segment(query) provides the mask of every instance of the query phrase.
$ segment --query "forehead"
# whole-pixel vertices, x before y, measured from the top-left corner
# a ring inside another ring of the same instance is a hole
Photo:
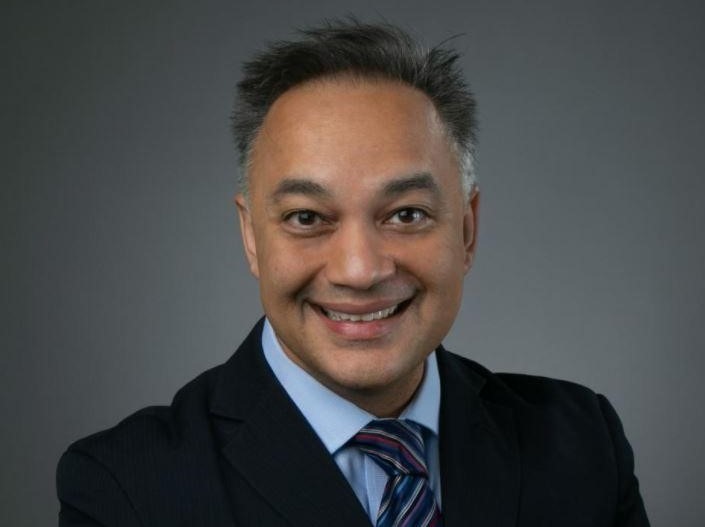
[[[276,100],[270,109],[255,141],[250,162],[251,190],[270,180],[284,177],[311,178],[330,182],[378,180],[387,176],[424,172],[434,174],[451,171],[457,173],[457,163],[442,123],[431,100],[422,92],[406,85],[385,80],[365,80],[346,78],[338,78],[313,81],[289,90]]]

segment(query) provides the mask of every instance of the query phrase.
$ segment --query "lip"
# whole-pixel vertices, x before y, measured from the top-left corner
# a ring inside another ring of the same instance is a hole
[[[413,300],[413,296],[409,298],[396,300],[385,300],[369,302],[363,304],[349,303],[309,303],[312,310],[332,333],[347,340],[356,341],[367,341],[382,338],[392,333],[401,322],[403,314]],[[399,306],[395,312],[386,318],[376,320],[364,321],[333,320],[324,314],[324,310],[340,312],[352,315],[363,315],[388,309],[395,306]]]

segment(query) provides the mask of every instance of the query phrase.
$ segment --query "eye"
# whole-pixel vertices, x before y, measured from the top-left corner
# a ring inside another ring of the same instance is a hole
[[[310,228],[318,226],[323,222],[323,218],[316,212],[309,210],[298,210],[289,213],[284,216],[284,221],[291,226],[301,228]]]
[[[425,211],[421,209],[413,207],[409,207],[400,209],[393,213],[389,220],[390,223],[400,225],[418,225],[423,223],[430,218]]]

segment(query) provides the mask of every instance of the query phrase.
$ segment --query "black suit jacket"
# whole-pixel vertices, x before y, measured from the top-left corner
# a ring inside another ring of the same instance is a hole
[[[227,363],[209,370],[180,390],[169,407],[152,407],[137,412],[113,428],[74,443],[62,457],[57,474],[61,526],[169,527],[186,526],[234,526],[369,527],[370,523],[357,498],[328,452],[275,378],[263,356],[260,343],[261,321]],[[473,362],[440,349],[437,353],[441,382],[440,447],[442,506],[445,527],[524,526],[648,526],[633,467],[633,456],[614,410],[603,397],[575,384],[523,375],[495,375]]]

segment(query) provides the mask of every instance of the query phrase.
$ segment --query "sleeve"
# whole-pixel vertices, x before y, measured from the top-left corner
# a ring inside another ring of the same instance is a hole
[[[59,527],[137,527],[141,524],[128,497],[108,468],[88,454],[74,450],[69,450],[63,455],[58,464],[56,480],[58,497],[61,505],[59,516]]]
[[[614,409],[607,399],[603,395],[598,395],[598,400],[612,440],[619,479],[618,484],[619,492],[617,512],[615,527],[649,527],[649,521],[646,514],[642,498],[639,491],[638,481],[634,473],[634,462],[633,451],[625,436],[621,422]]]

